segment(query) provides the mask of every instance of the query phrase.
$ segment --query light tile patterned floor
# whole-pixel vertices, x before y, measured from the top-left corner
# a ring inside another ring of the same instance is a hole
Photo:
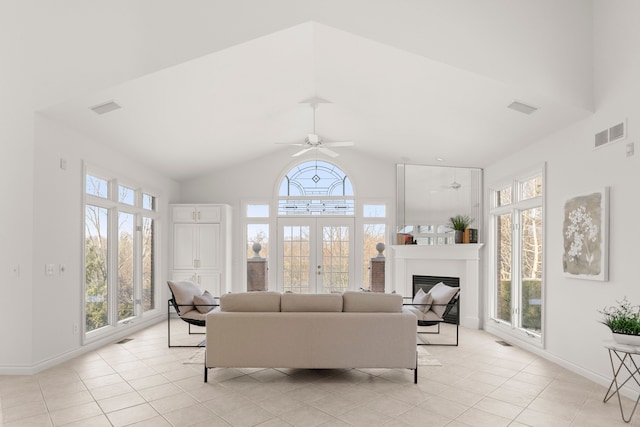
[[[604,388],[521,349],[499,345],[496,338],[482,331],[461,329],[460,347],[428,347],[428,351],[442,362],[442,366],[426,366],[419,369],[419,384],[414,386],[412,372],[407,370],[329,370],[217,369],[209,371],[209,383],[203,383],[203,369],[200,364],[186,363],[197,349],[167,348],[165,322],[131,336],[132,340],[124,344],[112,344],[33,376],[0,376],[0,425],[5,426],[183,426],[380,426],[581,426],[640,425],[639,418],[628,424],[622,422],[616,400],[603,404]],[[187,325],[175,324],[175,331],[184,330]],[[183,338],[199,341],[201,335]]]

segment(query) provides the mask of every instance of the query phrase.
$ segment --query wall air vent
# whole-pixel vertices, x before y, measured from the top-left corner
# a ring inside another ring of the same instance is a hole
[[[595,135],[595,146],[596,148],[601,146],[609,142],[609,133],[608,129],[607,129],[600,132]]]
[[[538,110],[538,108],[533,106],[522,103],[523,102],[514,101],[507,107],[511,109],[525,114],[531,114],[536,111]]]
[[[624,122],[616,125],[610,128],[609,129],[609,136],[610,142],[616,141],[616,140],[624,138],[626,135],[626,127]]]
[[[113,101],[109,101],[105,103],[103,103],[89,108],[97,114],[102,115],[121,108],[121,106],[115,102]]]
[[[594,148],[598,148],[609,143],[615,142],[626,138],[627,130],[626,120],[609,128],[596,133],[594,143]]]

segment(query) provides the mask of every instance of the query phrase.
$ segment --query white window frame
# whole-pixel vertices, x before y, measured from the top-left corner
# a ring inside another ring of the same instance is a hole
[[[358,288],[364,287],[364,280],[365,276],[364,265],[365,261],[364,256],[364,226],[370,224],[381,224],[385,226],[385,250],[383,254],[386,256],[390,244],[391,234],[394,234],[391,227],[389,214],[391,206],[391,201],[384,199],[365,199],[361,200],[356,200],[356,206],[355,225],[357,238],[355,242],[356,263],[354,272]],[[381,205],[385,206],[385,216],[375,217],[365,217],[364,210],[365,205]],[[388,282],[388,275],[385,275],[385,281]],[[385,290],[389,289],[386,283],[385,284]]]
[[[516,339],[525,344],[544,349],[545,341],[545,295],[547,266],[546,261],[547,248],[546,227],[546,164],[530,168],[525,172],[500,181],[488,187],[489,195],[489,209],[490,225],[489,244],[490,248],[489,257],[487,316],[488,320],[486,328],[488,332]],[[521,234],[519,230],[522,212],[539,206],[542,210],[542,258],[541,309],[541,331],[539,335],[520,327],[519,311],[521,307],[519,302],[516,306],[513,301],[520,301],[521,277],[520,271],[521,261]],[[497,291],[496,286],[498,277],[497,260],[497,250],[498,246],[497,237],[497,217],[510,212],[512,216],[512,258],[511,262],[512,292],[512,322],[508,323],[495,317],[497,303],[496,299]],[[542,195],[522,200],[522,183],[539,176],[542,180]],[[510,186],[512,190],[512,200],[509,205],[497,206],[497,192]],[[518,307],[518,312],[514,312],[514,307]]]
[[[132,180],[117,175],[99,167],[84,163],[82,179],[82,234],[81,248],[82,259],[81,266],[82,270],[81,275],[82,284],[81,289],[81,328],[83,345],[108,337],[133,326],[142,319],[156,316],[161,313],[160,283],[161,271],[161,248],[159,236],[160,232],[159,192],[137,184]],[[109,240],[107,274],[107,325],[91,331],[86,331],[86,266],[85,251],[86,229],[86,205],[93,205],[108,210],[108,236]],[[134,215],[135,219],[134,232],[134,252],[136,256],[133,263],[134,275],[134,316],[118,321],[117,305],[118,293],[118,212],[126,212]],[[141,254],[142,238],[142,221],[143,217],[151,218],[154,222],[154,288],[154,308],[145,312],[143,307],[142,296],[142,258]],[[104,198],[86,193],[86,184],[87,174],[106,180],[108,187],[108,197]],[[119,184],[135,191],[134,198],[134,206],[119,202]],[[155,197],[154,210],[142,208],[142,193]]]
[[[275,262],[277,250],[277,236],[273,235],[276,228],[276,222],[278,202],[271,199],[248,199],[241,201],[241,233],[243,242],[239,259],[244,260],[242,264],[242,291],[247,291],[247,279],[246,242],[248,241],[247,228],[249,224],[268,224],[269,236],[269,253],[267,259],[267,271],[269,290],[275,290],[276,278],[276,269],[270,267]],[[247,214],[247,209],[249,205],[265,205],[269,206],[269,213],[268,217],[249,217]]]

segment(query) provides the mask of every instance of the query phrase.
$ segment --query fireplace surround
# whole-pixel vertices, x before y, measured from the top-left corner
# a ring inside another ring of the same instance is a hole
[[[413,276],[437,276],[458,278],[461,293],[460,308],[460,324],[467,328],[478,329],[482,328],[481,319],[482,310],[480,300],[481,291],[480,270],[480,256],[483,243],[477,244],[437,245],[392,245],[387,256],[391,282],[387,282],[389,288],[405,296],[413,296]]]

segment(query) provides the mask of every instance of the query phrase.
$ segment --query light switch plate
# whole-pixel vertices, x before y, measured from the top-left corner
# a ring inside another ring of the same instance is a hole
[[[56,275],[55,274],[56,264],[46,264],[45,267],[45,275],[50,276]]]

